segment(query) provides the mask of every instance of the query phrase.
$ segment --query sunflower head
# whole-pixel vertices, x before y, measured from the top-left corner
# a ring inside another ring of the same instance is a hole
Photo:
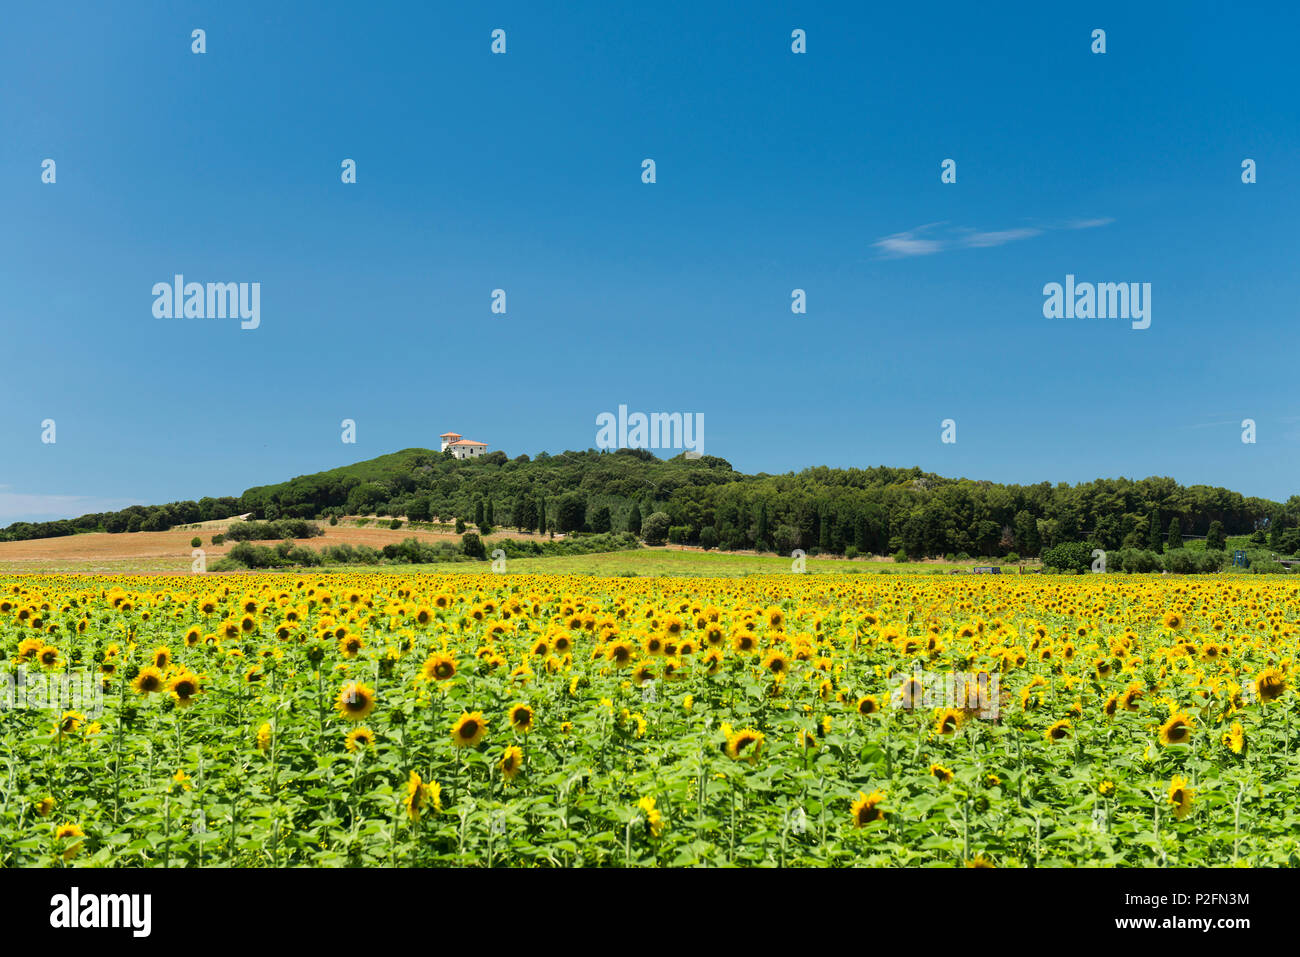
[[[477,711],[470,713],[462,713],[453,726],[451,732],[452,744],[457,747],[472,747],[477,745],[482,739],[486,733],[487,727],[482,712]]]
[[[349,682],[342,687],[335,701],[335,707],[342,716],[350,720],[361,720],[370,714],[375,705],[375,696],[373,690],[363,684],[356,682]]]
[[[1278,668],[1268,668],[1257,676],[1255,684],[1258,697],[1262,702],[1271,702],[1280,697],[1285,691],[1287,686],[1284,674]]]
[[[1159,740],[1162,745],[1186,744],[1190,741],[1193,727],[1192,719],[1183,713],[1175,713],[1159,729]]]
[[[505,780],[513,780],[520,772],[523,762],[523,751],[517,746],[512,745],[506,748],[498,766]]]
[[[520,732],[527,732],[533,727],[534,713],[531,707],[523,703],[519,703],[510,708],[509,717],[511,727]]]
[[[1168,796],[1168,800],[1173,809],[1175,817],[1180,820],[1184,818],[1191,812],[1195,791],[1187,786],[1187,781],[1183,776],[1179,775],[1173,778]]]
[[[877,790],[868,795],[859,792],[857,799],[851,804],[851,812],[855,827],[861,827],[869,823],[884,819],[885,813],[879,806],[884,797],[883,793]]]
[[[747,728],[734,731],[729,735],[725,746],[726,754],[734,760],[745,760],[752,764],[756,763],[761,752],[764,741],[764,735],[755,729]]]

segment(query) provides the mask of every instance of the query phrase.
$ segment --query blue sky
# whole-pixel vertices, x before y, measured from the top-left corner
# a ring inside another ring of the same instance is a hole
[[[0,522],[227,493],[462,433],[513,454],[593,447],[599,413],[629,410],[703,413],[706,450],[749,472],[887,464],[1012,483],[1158,474],[1282,500],[1299,491],[1300,391],[1295,377],[1300,156],[1292,47],[1300,13],[1190,4],[944,5],[604,3],[433,5],[220,3],[34,4],[7,12],[0,36],[0,188],[4,363],[0,381]],[[178,273],[193,281],[261,282],[261,328],[244,332],[234,320],[154,319],[151,286]],[[1152,327],[1137,332],[1124,321],[1044,319],[1042,287],[1070,273],[1082,281],[1152,283]],[[808,314],[790,313],[791,289],[807,290]],[[491,30],[507,30],[507,54],[489,53]],[[490,313],[492,289],[507,290],[507,315]],[[357,184],[340,183],[342,159],[357,160]],[[957,184],[939,182],[943,159],[957,160]],[[940,443],[942,419],[957,420],[957,443]],[[1241,443],[1241,419],[1257,421],[1257,444]],[[356,445],[339,441],[343,418],[357,421]],[[808,53],[791,53],[792,29],[806,29]],[[1107,53],[1090,53],[1092,29],[1106,29]],[[190,52],[192,29],[206,29],[207,53]],[[1258,183],[1240,182],[1245,157],[1258,163]],[[640,182],[645,157],[657,161],[657,183]],[[57,161],[57,183],[41,183],[43,159]],[[57,442],[41,443],[42,420],[56,420]]]

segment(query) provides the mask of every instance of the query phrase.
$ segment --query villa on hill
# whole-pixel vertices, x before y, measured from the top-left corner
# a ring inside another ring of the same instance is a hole
[[[462,459],[475,457],[484,454],[488,451],[488,447],[485,443],[464,439],[459,433],[449,432],[441,435],[441,451],[445,452],[449,450],[455,458]]]

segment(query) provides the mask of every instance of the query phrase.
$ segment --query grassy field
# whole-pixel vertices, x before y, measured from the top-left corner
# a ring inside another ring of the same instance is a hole
[[[191,539],[199,534],[209,566],[228,551],[232,543],[211,545],[212,534],[222,529],[218,526],[196,531],[189,527],[162,532],[141,532],[125,534],[90,533],[60,538],[0,543],[0,573],[134,575],[188,574],[193,560]],[[612,576],[688,576],[731,577],[760,574],[783,574],[791,571],[792,560],[786,556],[727,553],[669,546],[571,556],[508,559],[507,573]],[[314,549],[340,544],[367,545],[376,548],[414,536],[424,541],[461,541],[457,534],[405,527],[397,529],[346,522],[337,526],[324,526],[325,536],[296,542]],[[887,559],[806,558],[806,570],[808,574],[937,573],[953,570],[968,571],[980,562],[897,562]],[[481,573],[491,567],[489,562],[456,562],[421,565],[389,566],[325,566],[318,571],[400,573]],[[500,538],[537,538],[499,530],[485,540],[489,551]],[[1015,566],[1006,566],[1003,573],[1015,573]]]

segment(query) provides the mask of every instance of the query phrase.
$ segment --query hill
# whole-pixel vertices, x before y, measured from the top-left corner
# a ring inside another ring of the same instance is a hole
[[[415,522],[462,519],[482,527],[515,527],[543,532],[642,531],[642,522],[655,514],[645,537],[712,548],[853,555],[902,553],[909,558],[951,555],[1032,556],[1061,543],[1086,540],[1107,549],[1146,548],[1183,535],[1246,535],[1288,554],[1300,548],[1300,495],[1280,503],[1210,486],[1183,486],[1168,477],[1098,479],[1087,483],[1015,485],[943,477],[914,468],[835,469],[816,467],[781,475],[739,473],[718,457],[660,459],[645,450],[588,451],[509,458],[501,452],[460,461],[429,449],[411,448],[337,468],[245,490],[239,497],[210,498],[89,515],[61,522],[17,523],[0,532],[0,541],[45,538],[88,532],[158,531],[250,512],[256,519],[323,518],[347,514],[401,516]]]

